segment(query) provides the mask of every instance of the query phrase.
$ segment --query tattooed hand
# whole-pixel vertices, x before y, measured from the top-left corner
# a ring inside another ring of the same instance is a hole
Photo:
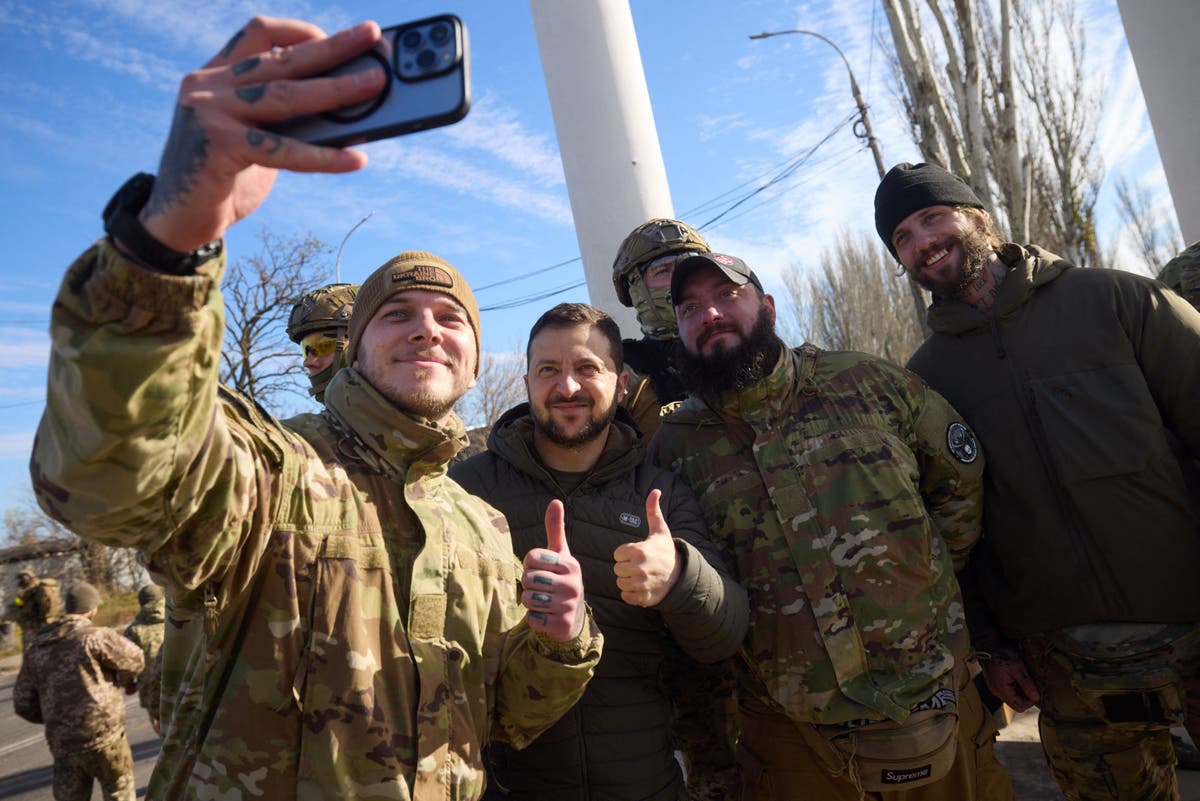
[[[565,536],[565,512],[562,502],[556,499],[548,505],[545,518],[547,537],[547,548],[532,548],[523,558],[524,571],[521,581],[523,592],[521,601],[528,611],[526,617],[531,627],[558,642],[567,642],[577,637],[582,630],[586,615],[583,603],[583,586],[580,566],[571,554]]]
[[[365,166],[366,158],[362,152],[306,144],[263,130],[260,126],[301,114],[328,110],[369,98],[383,89],[383,74],[374,70],[336,77],[313,77],[369,49],[380,39],[380,28],[369,21],[328,37],[318,27],[301,21],[257,17],[231,39],[221,52],[202,68],[187,75],[181,84],[172,126],[160,162],[155,188],[139,219],[156,239],[177,250],[189,251],[223,235],[228,227],[251,213],[268,195],[278,169],[306,172],[349,172]]]

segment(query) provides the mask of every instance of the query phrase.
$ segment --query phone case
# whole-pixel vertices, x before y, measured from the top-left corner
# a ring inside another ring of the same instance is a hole
[[[275,132],[313,144],[342,147],[387,138],[454,123],[466,116],[470,106],[469,51],[466,28],[456,15],[444,14],[383,29],[381,40],[373,50],[327,73],[335,76],[363,69],[380,69],[386,71],[390,78],[384,90],[372,100],[324,113],[295,117],[276,126]]]

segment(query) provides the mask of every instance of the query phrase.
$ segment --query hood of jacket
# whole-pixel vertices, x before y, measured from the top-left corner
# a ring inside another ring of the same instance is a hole
[[[444,424],[407,414],[399,409],[379,392],[367,379],[352,369],[343,367],[333,378],[326,389],[326,412],[335,423],[335,428],[349,435],[341,440],[339,448],[348,449],[360,458],[397,482],[404,483],[408,470],[415,466],[421,474],[444,473],[449,460],[467,445],[465,427],[456,414],[450,414]]]
[[[1038,287],[1048,284],[1074,265],[1058,256],[1035,245],[1021,245],[1006,242],[997,253],[1001,260],[1009,269],[1002,282],[992,310],[992,316],[1001,319],[1012,315],[1024,304]],[[989,318],[971,306],[961,301],[935,298],[928,312],[928,325],[933,332],[954,335],[959,335],[986,328]]]
[[[487,448],[498,456],[529,475],[537,477],[554,487],[555,482],[536,451],[534,444],[534,421],[528,402],[517,405],[509,410],[495,423],[488,437]],[[583,484],[597,485],[606,483],[616,477],[633,470],[643,461],[644,441],[632,418],[624,407],[618,407],[616,415],[610,425],[605,446]]]

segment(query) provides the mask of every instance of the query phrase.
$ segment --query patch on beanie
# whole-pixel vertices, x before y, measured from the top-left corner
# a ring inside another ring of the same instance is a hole
[[[454,282],[450,274],[441,268],[430,265],[419,265],[405,271],[392,273],[391,279],[394,284],[415,284],[453,288]]]

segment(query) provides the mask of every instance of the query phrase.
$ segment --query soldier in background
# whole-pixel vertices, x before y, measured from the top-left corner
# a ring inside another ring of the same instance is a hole
[[[14,711],[26,721],[44,724],[46,740],[53,757],[53,793],[56,801],[86,801],[91,798],[93,782],[99,782],[105,801],[134,801],[136,794],[132,755],[125,731],[124,690],[130,692],[145,663],[142,651],[114,630],[93,625],[92,621],[101,600],[98,591],[90,584],[81,581],[69,587],[66,597],[66,616],[43,629],[26,650],[13,692]]]
[[[160,664],[159,655],[164,638],[165,612],[165,602],[162,588],[155,584],[146,584],[138,590],[139,610],[135,618],[124,630],[124,636],[141,648],[145,657],[145,667],[137,682],[140,706],[146,709],[155,732],[161,736],[161,728],[158,716],[159,702],[158,698],[159,682],[150,680],[150,675],[156,663]]]
[[[634,229],[621,244],[613,264],[613,283],[619,300],[624,306],[635,308],[644,337],[623,340],[625,367],[630,374],[629,390],[623,404],[628,409],[644,435],[649,439],[658,427],[661,408],[683,399],[687,395],[675,361],[678,330],[669,295],[672,270],[679,259],[693,253],[709,251],[709,246],[700,233],[684,222],[656,217]]]
[[[857,801],[903,790],[908,801],[1013,799],[1012,786],[993,754],[995,722],[987,715],[967,669],[969,645],[955,573],[980,535],[983,461],[971,431],[948,403],[909,372],[867,354],[823,351],[809,344],[790,351],[775,334],[775,303],[742,260],[719,253],[694,254],[676,264],[670,288],[680,328],[682,375],[692,395],[663,421],[649,448],[654,463],[679,471],[702,502],[711,535],[734,554],[737,575],[750,594],[751,626],[738,663],[739,746],[749,798],[767,801],[819,798],[825,801]]]
[[[50,578],[39,578],[29,570],[20,570],[15,579],[18,591],[10,601],[8,617],[16,620],[21,627],[23,648],[27,648],[40,630],[59,615],[60,592],[57,580]]]
[[[612,280],[620,303],[635,309],[643,334],[641,339],[623,339],[624,367],[629,374],[628,391],[622,403],[648,441],[658,428],[663,410],[683,400],[687,394],[677,366],[678,328],[670,298],[670,280],[675,265],[682,257],[711,250],[700,232],[682,221],[656,217],[636,227],[621,243],[613,264]],[[739,793],[740,777],[733,748],[737,738],[733,674],[727,663],[697,664],[689,660],[667,666],[663,673],[677,713],[672,735],[686,769],[690,801],[723,801]]]
[[[308,292],[295,303],[289,317],[287,333],[291,340],[302,347],[303,365],[309,375],[311,384],[310,392],[319,403],[324,403],[324,391],[334,374],[343,366],[343,357],[348,341],[350,321],[359,286],[346,283],[335,283]]]
[[[1196,308],[1200,310],[1200,242],[1195,242],[1168,261],[1158,276],[1158,280],[1165,284],[1190,303]]]

